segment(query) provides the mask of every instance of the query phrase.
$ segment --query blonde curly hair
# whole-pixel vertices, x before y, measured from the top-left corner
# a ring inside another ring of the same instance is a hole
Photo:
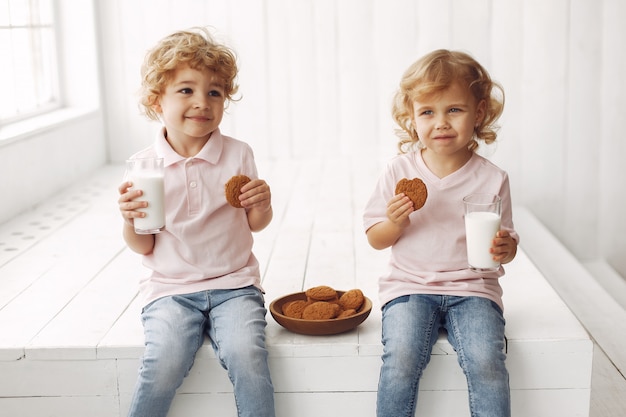
[[[230,101],[235,101],[234,96],[238,90],[236,80],[238,70],[235,52],[226,46],[215,41],[207,29],[202,27],[197,27],[190,30],[176,32],[160,40],[157,45],[147,52],[141,70],[140,108],[149,119],[159,120],[158,115],[154,109],[154,106],[170,80],[174,71],[182,65],[187,65],[193,69],[213,71],[223,81],[227,106]]]
[[[400,154],[423,146],[413,124],[414,111],[413,104],[420,98],[442,92],[455,82],[460,82],[469,88],[477,102],[485,101],[485,116],[479,125],[475,128],[474,137],[468,146],[470,150],[475,151],[479,145],[477,139],[483,140],[487,144],[491,144],[496,140],[498,127],[496,121],[501,116],[504,105],[504,91],[498,83],[493,81],[487,71],[471,56],[464,52],[441,49],[432,52],[424,56],[411,65],[404,73],[394,97],[392,109],[392,117],[400,128],[396,130],[396,134],[400,139],[398,146]]]

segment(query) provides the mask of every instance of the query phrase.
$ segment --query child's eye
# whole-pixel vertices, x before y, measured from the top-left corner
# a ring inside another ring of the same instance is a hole
[[[209,92],[209,96],[214,97],[220,97],[222,96],[222,92],[217,90],[212,90]]]
[[[193,90],[189,88],[184,88],[178,91],[181,93],[184,94],[192,94],[193,92]]]
[[[426,110],[421,113],[423,115],[432,115],[433,113],[433,111],[431,110]]]
[[[462,110],[459,108],[453,108],[451,109],[450,110],[451,113],[461,112]]]

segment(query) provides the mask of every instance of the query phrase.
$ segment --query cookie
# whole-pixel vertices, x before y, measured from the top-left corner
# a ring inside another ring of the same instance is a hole
[[[339,305],[345,310],[357,310],[363,305],[364,301],[364,296],[361,290],[357,289],[353,289],[344,293],[339,299]]]
[[[402,193],[409,197],[413,203],[415,211],[422,208],[426,201],[428,195],[426,186],[421,179],[417,178],[410,180],[406,178],[402,178],[396,185],[395,194],[399,194]]]
[[[336,318],[339,319],[349,317],[356,314],[358,312],[354,309],[349,309],[341,312]]]
[[[251,181],[251,179],[244,175],[236,175],[231,178],[225,185],[225,196],[228,203],[232,206],[236,208],[242,208],[239,198],[241,194],[241,187]]]
[[[310,304],[304,300],[296,300],[285,304],[282,308],[283,315],[290,317],[300,319],[302,318],[302,311]]]
[[[306,307],[302,312],[302,319],[311,320],[322,320],[333,319],[337,317],[341,310],[337,304],[330,303],[323,301],[319,301],[311,304]]]
[[[337,292],[332,288],[328,286],[322,286],[313,287],[308,289],[305,293],[308,299],[314,301],[329,301],[333,300],[337,298]]]

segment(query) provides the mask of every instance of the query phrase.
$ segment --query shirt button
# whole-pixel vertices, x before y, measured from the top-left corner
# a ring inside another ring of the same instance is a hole
[[[189,184],[190,187],[192,188],[196,188],[197,184],[195,181],[191,181]]]

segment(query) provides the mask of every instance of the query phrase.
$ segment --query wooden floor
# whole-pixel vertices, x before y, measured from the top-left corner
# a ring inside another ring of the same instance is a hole
[[[301,290],[302,286],[328,282],[329,278],[348,289],[354,282],[354,277],[345,277],[345,286],[341,279],[342,271],[337,271],[337,265],[354,262],[355,254],[363,253],[363,238],[344,243],[344,250],[334,256],[341,257],[341,262],[329,258],[323,246],[345,234],[333,229],[340,223],[353,230],[354,236],[362,236],[361,218],[353,214],[360,211],[382,167],[382,162],[338,159],[284,160],[259,162],[260,175],[268,181],[274,192],[275,219],[271,226],[257,236],[258,245],[255,252],[262,265],[280,265],[280,269],[264,270],[264,275],[286,274],[279,291]],[[112,216],[118,216],[116,202],[116,187],[123,173],[121,166],[109,166],[100,170],[87,180],[81,182],[53,198],[47,203],[0,226],[0,286],[7,291],[0,291],[0,310],[9,306],[17,291],[27,291],[28,286],[19,281],[20,271],[14,270],[16,264],[24,268],[46,270],[54,261],[54,253],[46,254],[47,258],[22,263],[8,262],[23,253],[29,252],[40,240],[53,234],[55,230],[65,225],[87,208],[97,204],[102,205],[98,214],[110,220]],[[597,342],[594,353],[590,417],[626,417],[626,381],[619,369],[623,369],[623,356],[618,350],[626,334],[618,331],[612,336],[597,322],[613,322],[609,317],[593,317],[581,302],[564,291],[563,298]],[[315,229],[315,244],[309,246],[309,242],[301,242],[311,259],[305,270],[289,269],[290,259],[281,259],[280,263],[275,262],[281,245],[292,245]],[[367,263],[373,272],[385,267],[386,254],[381,252],[371,256]],[[81,223],[76,229],[76,238],[81,239],[90,234],[89,224]],[[13,323],[0,323],[2,329],[8,333],[19,334]],[[295,274],[307,277],[295,282],[289,278]],[[541,268],[541,256],[531,259]],[[597,291],[593,283],[581,281],[578,286],[590,285]],[[89,241],[98,245],[98,236],[92,236]],[[266,288],[269,294],[278,294],[275,288]],[[34,314],[33,326],[41,326]],[[367,290],[375,293],[375,282]],[[611,303],[603,298],[600,302],[607,306]],[[105,233],[120,233],[115,228]],[[24,306],[27,315],[32,306]],[[562,283],[554,282],[557,291]],[[610,297],[607,292],[597,297]],[[337,216],[346,220],[337,223]],[[120,250],[115,248],[102,248],[105,250]],[[286,171],[293,174],[285,177]]]

